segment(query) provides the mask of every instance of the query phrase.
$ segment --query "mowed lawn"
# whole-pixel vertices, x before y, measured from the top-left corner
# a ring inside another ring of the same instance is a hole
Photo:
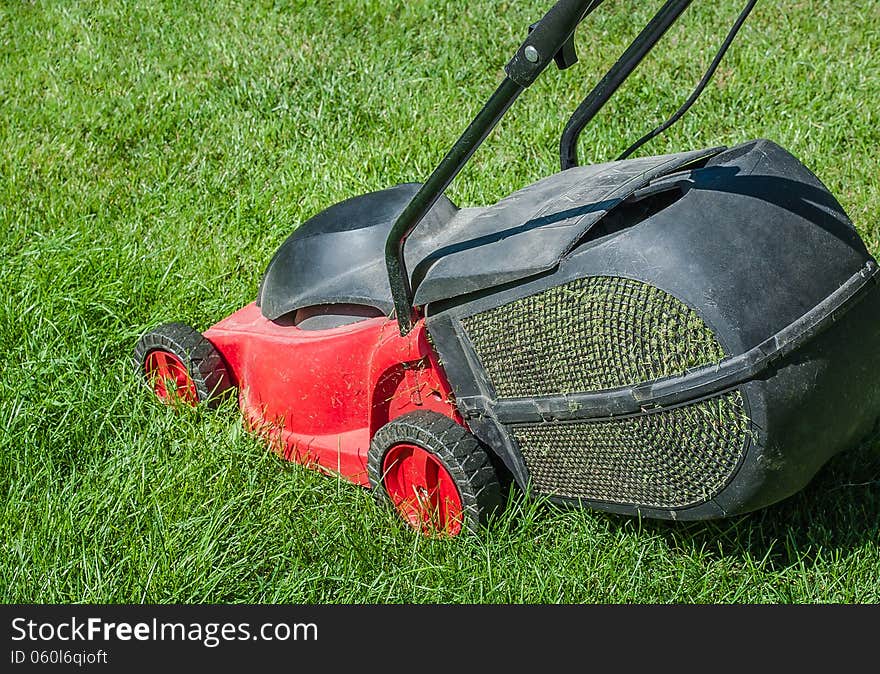
[[[0,599],[6,602],[879,602],[880,598],[880,443],[875,440],[835,458],[800,495],[750,516],[708,524],[668,524],[558,508],[514,494],[504,515],[481,539],[431,540],[414,535],[360,489],[280,461],[243,430],[234,405],[177,414],[153,401],[134,374],[130,356],[139,334],[160,322],[178,319],[203,329],[253,299],[263,270],[276,248],[298,224],[328,205],[356,194],[424,178],[495,87],[509,56],[552,0],[521,2],[487,0],[263,2],[5,1],[0,7]],[[880,2],[763,0],[702,99],[681,124],[640,151],[656,154],[767,136],[789,148],[820,176],[844,204],[873,253],[880,251],[880,65]],[[552,68],[526,93],[449,191],[459,205],[483,205],[558,169],[557,142],[567,115],[660,3],[609,1],[580,31],[581,64],[561,74]],[[698,1],[582,137],[583,160],[606,161],[673,111],[692,89],[745,0]]]

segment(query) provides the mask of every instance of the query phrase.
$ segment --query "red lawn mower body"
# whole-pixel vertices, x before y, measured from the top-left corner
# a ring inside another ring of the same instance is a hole
[[[396,321],[381,317],[366,319],[353,324],[322,330],[303,330],[294,325],[281,325],[265,318],[253,302],[207,330],[205,336],[223,356],[238,392],[240,407],[247,426],[270,441],[272,448],[287,460],[292,460],[367,487],[367,454],[373,434],[390,420],[417,410],[435,411],[461,423],[449,386],[428,340],[422,320],[407,336],[401,336]]]

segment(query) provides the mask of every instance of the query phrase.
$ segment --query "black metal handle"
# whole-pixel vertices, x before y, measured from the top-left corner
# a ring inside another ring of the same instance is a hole
[[[412,290],[404,256],[404,246],[408,238],[523,90],[531,84],[558,54],[563,65],[572,63],[572,55],[566,49],[578,24],[605,0],[560,0],[533,28],[506,68],[507,76],[486,104],[395,221],[386,241],[385,258],[395,310],[401,334],[407,334],[413,326]]]
[[[668,0],[602,79],[584,99],[572,115],[563,132],[560,143],[561,168],[565,170],[578,165],[577,150],[577,143],[581,133],[586,126],[605,105],[623,83],[628,78],[667,31],[690,5],[693,0]]]
[[[508,77],[524,88],[530,86],[540,74],[554,59],[570,41],[576,28],[585,16],[601,4],[605,0],[559,0],[535,26],[525,41],[505,68]]]
[[[385,259],[395,311],[401,334],[406,335],[413,327],[413,294],[404,254],[406,240],[426,215],[473,154],[524,89],[509,78],[505,78],[489,100],[430,176],[413,197],[398,217],[390,231],[385,243]]]

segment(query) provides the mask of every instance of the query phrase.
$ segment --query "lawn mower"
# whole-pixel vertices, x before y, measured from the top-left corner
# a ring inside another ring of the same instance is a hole
[[[180,323],[162,325],[139,339],[134,355],[145,380],[162,400],[211,405],[235,390],[245,422],[282,456],[369,488],[416,530],[452,534],[479,529],[501,505],[508,482],[553,502],[653,518],[697,520],[734,516],[772,504],[802,489],[829,458],[875,431],[880,410],[880,296],[875,263],[838,201],[798,159],[768,139],[630,160],[629,155],[684,114],[703,90],[755,3],[746,5],[694,93],[668,121],[636,142],[617,161],[580,167],[576,144],[583,129],[690,4],[690,0],[668,0],[577,109],[561,134],[561,170],[484,208],[458,208],[443,192],[516,99],[552,61],[563,70],[577,61],[573,37],[576,28],[602,0],[561,0],[537,23],[507,65],[502,83],[424,184],[405,184],[345,200],[312,217],[289,235],[267,267],[255,301],[201,333]]]

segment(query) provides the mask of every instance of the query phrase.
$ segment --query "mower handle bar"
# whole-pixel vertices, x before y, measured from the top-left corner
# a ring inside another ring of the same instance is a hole
[[[538,23],[530,27],[530,33],[505,68],[507,76],[429,178],[416,193],[393,224],[385,245],[385,257],[392,297],[401,334],[405,336],[412,328],[414,315],[413,294],[404,257],[404,247],[407,239],[520,94],[543,72],[553,59],[561,70],[577,62],[574,46],[574,32],[580,22],[605,0],[559,0]],[[568,122],[560,140],[560,157],[563,170],[578,165],[576,147],[581,132],[689,6],[693,0],[667,0],[624,53],[581,103]],[[624,157],[673,123],[693,104],[714,72],[736,34],[757,2],[750,0],[731,30],[709,69],[687,102],[665,123],[635,143],[620,158]]]
[[[575,64],[576,58],[573,48],[573,38],[575,30],[586,15],[598,7],[604,0],[559,0],[539,22],[530,27],[530,33],[505,68],[508,77],[523,88],[530,86],[549,64],[551,60],[555,59],[561,70]]]
[[[393,225],[386,241],[385,258],[396,316],[402,335],[408,334],[413,325],[412,288],[404,257],[404,247],[407,239],[517,98],[542,73],[554,58],[561,69],[574,64],[573,35],[578,24],[605,0],[559,0],[538,23],[532,26],[528,36],[505,68],[507,76],[477,116],[400,214]]]

